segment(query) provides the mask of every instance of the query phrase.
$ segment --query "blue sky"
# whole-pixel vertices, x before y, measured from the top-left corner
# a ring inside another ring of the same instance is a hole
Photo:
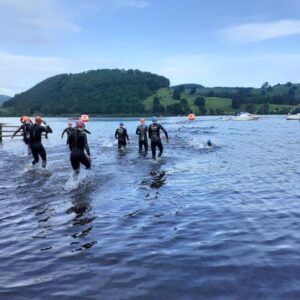
[[[198,83],[208,86],[259,86],[267,80],[271,83],[300,82],[300,0],[254,0],[250,1],[230,0],[87,0],[0,0],[0,93],[12,95],[28,89],[40,81],[50,76],[62,73],[70,73],[102,68],[131,68],[154,72],[169,77],[171,84],[190,83]]]

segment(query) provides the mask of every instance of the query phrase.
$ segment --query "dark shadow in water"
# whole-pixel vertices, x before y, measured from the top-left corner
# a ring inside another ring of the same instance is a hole
[[[153,162],[153,164],[151,164],[151,167],[149,173],[150,177],[148,177],[142,180],[141,185],[143,186],[147,186],[153,189],[158,189],[165,185],[166,181],[166,172],[165,170],[161,170],[161,166],[162,166],[164,162],[161,160],[162,161]]]
[[[91,194],[92,190],[91,186],[87,185],[81,185],[77,190],[73,192],[71,202],[72,200],[72,206],[65,212],[68,214],[75,214],[75,215],[72,221],[74,229],[75,227],[77,232],[72,232],[70,236],[75,240],[71,242],[71,246],[77,246],[77,249],[71,250],[76,252],[89,249],[93,247],[98,241],[88,241],[86,240],[91,233],[93,229],[93,222],[96,218],[92,213],[91,198],[92,200]],[[85,243],[78,247],[78,246],[81,242]]]

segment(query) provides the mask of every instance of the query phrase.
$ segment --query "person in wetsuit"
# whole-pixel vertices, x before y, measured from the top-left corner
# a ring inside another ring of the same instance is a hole
[[[160,131],[163,131],[166,137],[167,141],[167,143],[169,143],[169,139],[167,131],[166,131],[162,125],[157,123],[157,118],[153,116],[152,121],[153,123],[150,125],[148,130],[150,141],[151,139],[151,144],[152,156],[153,160],[156,160],[156,146],[159,150],[158,158],[159,157],[160,158],[162,156],[163,152],[163,145],[160,136]]]
[[[72,126],[72,122],[70,122],[72,121],[68,122],[67,128],[66,128],[63,130],[61,138],[63,139],[65,132],[67,135],[67,140],[66,145],[68,145],[69,141],[69,137],[74,130],[74,128]]]
[[[15,137],[18,132],[22,131],[23,142],[27,145],[29,150],[28,152],[30,153],[30,146],[29,148],[30,140],[30,130],[33,124],[32,123],[32,122],[28,116],[22,116],[20,120],[22,124],[13,134],[11,138],[12,139]]]
[[[35,124],[31,126],[30,133],[30,148],[34,159],[31,164],[31,166],[33,166],[39,162],[39,157],[41,157],[42,161],[42,167],[44,168],[46,167],[47,159],[46,153],[45,149],[42,144],[42,134],[43,132],[47,134],[52,132],[52,130],[48,124],[44,121],[42,119],[40,116],[36,116],[35,119]],[[40,125],[43,123],[44,126]]]
[[[127,143],[127,140],[130,145],[130,140],[128,135],[127,130],[128,129],[124,128],[124,123],[122,122],[119,123],[120,127],[118,128],[117,129],[115,133],[115,138],[118,139],[118,147],[119,149],[124,148],[126,148],[126,141]]]
[[[78,122],[77,120],[77,126],[70,135],[69,138],[69,147],[71,152],[70,157],[71,164],[75,174],[79,174],[80,170],[80,164],[83,164],[86,168],[87,169],[91,169],[91,156],[89,147],[86,134],[84,131],[85,127],[85,125],[83,121],[79,120]],[[85,153],[86,150],[87,156]]]
[[[145,124],[145,120],[142,118],[140,121],[140,125],[137,127],[136,132],[136,133],[139,137],[139,150],[140,152],[143,150],[143,146],[146,152],[148,151],[148,140],[147,136],[148,128]]]

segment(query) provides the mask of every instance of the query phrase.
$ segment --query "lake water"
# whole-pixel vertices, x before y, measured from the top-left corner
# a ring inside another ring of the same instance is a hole
[[[26,148],[20,140],[6,141],[0,147],[0,299],[218,299],[300,299],[300,122],[285,120],[284,116],[275,116],[252,122],[223,121],[216,117],[202,118],[194,122],[186,122],[184,118],[166,118],[161,121],[171,136],[171,143],[165,146],[165,151],[162,161],[156,162],[138,154],[135,132],[137,120],[124,120],[133,142],[124,153],[118,153],[113,134],[118,124],[116,119],[92,119],[86,127],[93,133],[88,137],[93,158],[92,171],[83,170],[78,181],[73,179],[68,150],[60,136],[66,125],[66,119],[51,118],[47,119],[54,131],[44,143],[48,156],[48,166],[46,172],[37,167],[35,171],[28,171],[27,166],[31,160],[26,154]],[[1,118],[0,122],[18,123],[18,119],[7,119]],[[212,149],[205,145],[209,139],[214,143]]]

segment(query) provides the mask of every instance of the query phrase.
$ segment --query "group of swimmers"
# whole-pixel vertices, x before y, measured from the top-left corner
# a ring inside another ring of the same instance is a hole
[[[47,159],[46,151],[42,143],[42,134],[44,133],[47,139],[48,134],[53,132],[50,126],[39,116],[35,116],[35,122],[34,124],[28,116],[24,116],[20,118],[22,124],[13,134],[11,138],[12,140],[18,132],[22,132],[23,141],[27,146],[33,157],[33,160],[30,167],[32,167],[39,162],[40,157],[42,161],[42,167],[46,169]],[[62,139],[66,133],[67,135],[67,144],[70,150],[70,162],[75,173],[78,174],[80,170],[80,164],[84,165],[86,169],[90,169],[92,158],[89,147],[86,134],[91,134],[85,127],[85,122],[82,120],[78,120],[74,128],[72,122],[68,122],[68,126],[62,133]],[[153,161],[162,156],[163,152],[163,146],[160,133],[162,131],[165,135],[167,143],[169,143],[169,137],[167,132],[161,124],[159,124],[157,118],[153,116],[151,125],[147,126],[144,119],[140,119],[140,124],[136,130],[136,135],[138,135],[139,151],[144,151],[147,153],[149,146],[148,139],[149,137],[150,141]],[[115,132],[115,137],[118,141],[118,149],[122,150],[126,148],[127,142],[130,144],[130,139],[122,121],[119,125]],[[156,156],[156,148],[158,148],[159,152]]]

